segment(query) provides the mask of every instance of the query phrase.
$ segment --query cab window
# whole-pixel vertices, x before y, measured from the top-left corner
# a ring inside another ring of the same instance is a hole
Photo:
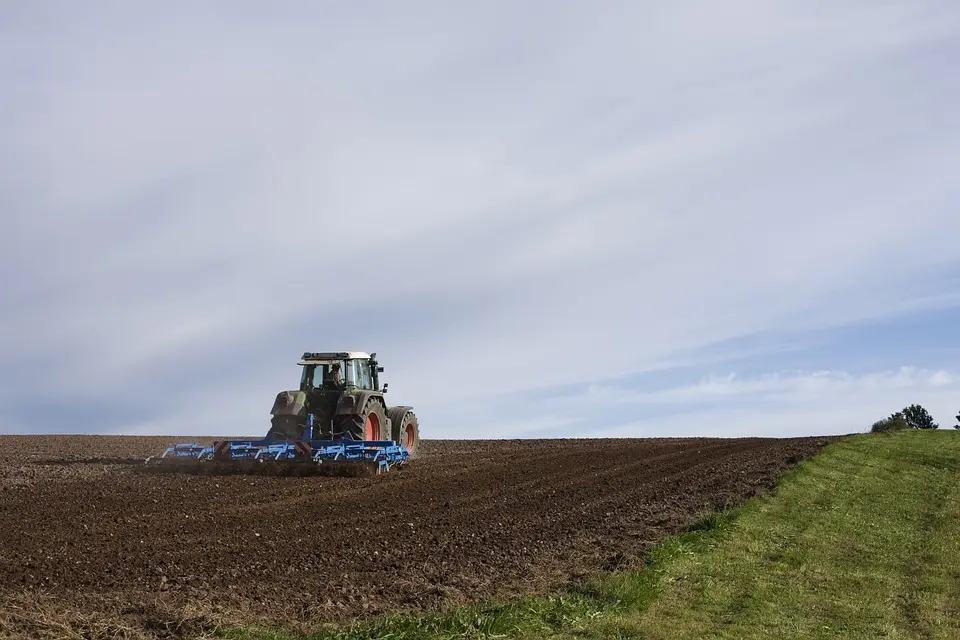
[[[369,390],[373,388],[372,374],[369,360],[356,360],[357,374],[357,383],[360,388]]]

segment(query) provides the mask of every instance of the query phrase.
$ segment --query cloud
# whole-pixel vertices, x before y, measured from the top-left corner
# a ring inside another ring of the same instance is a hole
[[[694,383],[647,390],[621,384],[594,384],[558,397],[542,398],[525,404],[531,417],[540,411],[554,420],[542,419],[537,424],[518,430],[522,437],[626,437],[642,435],[658,437],[709,436],[721,433],[732,436],[797,436],[867,432],[873,422],[916,402],[927,408],[943,428],[951,428],[960,392],[960,375],[955,371],[901,367],[897,369],[857,374],[844,371],[788,371],[745,377],[732,372],[724,375],[709,375]],[[491,405],[486,417],[494,422],[498,409]]]
[[[745,398],[783,403],[815,403],[835,397],[841,399],[864,394],[893,393],[905,390],[927,392],[939,387],[948,387],[955,392],[960,388],[960,380],[955,372],[922,370],[912,367],[902,367],[897,370],[883,371],[857,376],[843,371],[779,372],[743,379],[733,373],[722,376],[710,375],[696,384],[657,391],[626,393],[615,387],[592,385],[585,396],[595,401],[631,404],[680,404],[687,405],[739,400]]]
[[[617,437],[632,433],[674,433],[680,435],[707,435],[718,429],[745,435],[772,436],[798,436],[820,434],[841,434],[869,431],[872,423],[916,402],[928,409],[942,428],[952,428],[960,394],[960,377],[956,371],[935,371],[904,367],[897,370],[883,371],[858,376],[843,372],[829,371],[768,376],[740,381],[730,378],[707,380],[697,385],[625,400],[627,404],[656,405],[661,403],[682,405],[682,410],[666,415],[600,430],[598,436]]]
[[[781,340],[900,314],[956,307],[957,165],[960,132],[949,126],[960,86],[946,61],[956,57],[960,10],[949,2],[852,3],[826,9],[795,3],[739,0],[733,3],[679,2],[655,9],[631,3],[578,4],[376,5],[376,10],[290,1],[268,11],[239,4],[164,3],[151,10],[104,2],[47,15],[40,7],[18,7],[0,23],[0,76],[9,97],[0,107],[0,270],[5,319],[0,354],[0,425],[21,424],[37,388],[62,405],[86,407],[66,419],[82,428],[192,430],[224,422],[262,430],[274,392],[297,383],[294,359],[303,350],[342,348],[377,350],[387,368],[391,399],[415,405],[434,437],[523,432],[522,421],[503,415],[494,423],[481,409],[509,395],[512,410],[546,429],[564,419],[524,399],[562,385],[604,384],[643,372],[714,366],[716,346],[761,335],[776,354]],[[891,347],[876,343],[816,366],[842,371]],[[27,421],[37,429],[57,428],[64,422],[40,415]],[[127,399],[130,417],[112,415],[117,396]],[[899,353],[878,366],[897,367],[904,361]],[[716,422],[715,433],[742,430]]]

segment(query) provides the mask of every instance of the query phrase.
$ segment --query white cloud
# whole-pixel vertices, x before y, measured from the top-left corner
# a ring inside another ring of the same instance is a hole
[[[856,400],[858,396],[890,393],[939,391],[940,386],[953,393],[960,391],[960,380],[955,372],[940,370],[927,370],[906,366],[897,369],[857,375],[842,371],[776,372],[756,377],[742,378],[733,373],[721,376],[711,375],[693,385],[655,391],[625,391],[610,386],[592,385],[583,397],[596,401],[635,404],[650,404],[671,403],[684,404],[740,400],[744,397],[785,402],[814,403],[832,396]]]
[[[695,384],[654,391],[641,391],[594,385],[581,394],[549,402],[552,409],[590,424],[589,417],[595,415],[618,416],[618,422],[598,425],[577,435],[593,437],[658,436],[708,436],[713,434],[779,436],[838,434],[868,431],[873,422],[916,402],[927,408],[942,428],[952,428],[960,402],[960,376],[954,371],[918,369],[910,366],[897,369],[856,375],[842,371],[784,372],[744,378],[732,374],[708,377]],[[552,432],[562,434],[565,430],[558,426]],[[643,417],[630,420],[631,414]]]
[[[151,11],[101,3],[45,21],[27,7],[0,26],[0,76],[8,96],[0,111],[0,201],[10,233],[0,233],[0,292],[9,301],[0,353],[4,391],[0,419],[41,379],[54,396],[91,399],[142,393],[162,382],[170,398],[162,416],[143,418],[166,429],[211,423],[193,396],[205,392],[234,424],[260,424],[276,390],[295,384],[298,351],[346,346],[379,351],[388,368],[392,399],[416,405],[437,436],[456,436],[462,425],[436,422],[460,403],[482,402],[508,391],[611,379],[693,358],[701,347],[758,332],[801,331],[882,316],[920,305],[956,305],[955,290],[941,275],[958,266],[955,171],[960,141],[950,110],[960,93],[947,60],[957,56],[960,10],[951,2],[851,3],[841,7],[739,0],[733,3],[677,2],[655,8],[633,3],[589,5],[382,6],[372,15],[347,5],[333,9],[293,2],[267,12],[235,5],[164,4]],[[811,380],[812,393],[840,393],[833,381]],[[714,382],[711,393],[729,396],[732,388]],[[230,401],[239,386],[248,391],[241,404]],[[522,428],[506,419],[496,433]]]

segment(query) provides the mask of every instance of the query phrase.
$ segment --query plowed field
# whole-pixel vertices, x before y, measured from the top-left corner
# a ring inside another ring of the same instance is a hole
[[[136,472],[145,457],[182,438],[59,436],[3,436],[0,446],[0,631],[40,634],[62,623],[94,634],[127,629],[129,636],[166,633],[164,623],[180,621],[187,637],[209,622],[301,624],[550,590],[591,571],[633,567],[651,543],[696,521],[705,512],[770,489],[780,471],[813,454],[833,438],[775,439],[692,439],[472,441],[423,441],[420,454],[405,470],[374,478],[151,475]]]

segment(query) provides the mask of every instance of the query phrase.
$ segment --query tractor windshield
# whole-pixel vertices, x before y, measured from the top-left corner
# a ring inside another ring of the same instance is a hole
[[[312,364],[304,364],[301,379],[301,388],[308,388],[319,389],[323,388],[324,381],[332,366],[335,362],[340,364],[340,373],[345,386],[358,386],[362,388],[371,388],[365,385],[366,378],[369,378],[369,365],[366,360],[359,360],[348,359]]]

